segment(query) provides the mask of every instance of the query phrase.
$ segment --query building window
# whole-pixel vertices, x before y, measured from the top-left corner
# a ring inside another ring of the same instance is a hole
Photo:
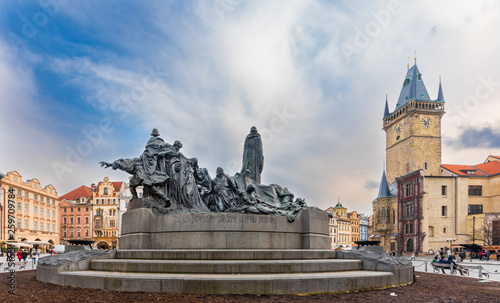
[[[424,164],[424,169],[428,169],[428,164],[426,161]]]
[[[52,224],[52,232],[55,232],[55,224]]]
[[[44,202],[44,197],[42,196],[40,196],[40,201],[43,202]]]
[[[67,218],[65,217],[63,217],[63,225],[67,225]]]
[[[34,230],[37,231],[38,229],[38,223],[36,220],[34,223]]]
[[[19,202],[17,204],[17,210],[20,211],[22,210],[22,204],[23,203]]]
[[[65,214],[67,211],[67,209],[65,207],[63,211]]]
[[[36,206],[33,207],[34,213],[36,215],[38,215],[38,207]]]
[[[482,196],[482,186],[473,185],[469,185],[468,190],[468,195],[471,196]]]
[[[20,229],[22,228],[22,219],[17,219],[17,228]]]
[[[447,216],[447,206],[442,206],[442,216]]]
[[[88,237],[89,236],[89,232],[86,228],[85,233],[85,237]]]
[[[81,210],[79,206],[77,209],[77,212],[80,212]]]
[[[41,207],[40,210],[40,215],[43,216],[44,216],[44,208]]]
[[[409,182],[405,184],[405,189],[404,196],[406,197],[413,196],[413,182]]]
[[[434,237],[434,228],[433,226],[429,226],[428,229],[429,237]]]
[[[80,230],[77,230],[77,237],[80,238],[81,236],[81,234]]]
[[[22,190],[18,189],[18,196],[22,196]]]
[[[70,211],[72,213],[75,211],[73,210],[75,209],[71,208]]]
[[[27,192],[25,192],[25,197],[28,198],[29,198],[29,193]]]
[[[81,218],[79,217],[77,217],[77,225],[80,225],[81,223]]]
[[[85,218],[85,224],[89,224],[89,218],[87,215]]]
[[[104,195],[108,195],[108,188],[104,188]]]
[[[66,238],[67,238],[67,231],[65,230],[63,230],[63,237]]]
[[[446,196],[447,194],[447,186],[443,185],[441,188],[441,192],[442,196]]]
[[[110,220],[110,227],[115,227],[115,221],[114,220]]]
[[[73,225],[74,223],[74,218],[72,217],[70,217],[70,225]]]
[[[70,238],[73,238],[74,233],[72,228],[71,230],[70,228]]]
[[[52,217],[55,218],[55,210],[53,210],[52,213]]]
[[[87,206],[85,210],[87,213],[89,210],[89,208]]]
[[[47,208],[46,211],[46,215],[48,219],[50,216],[50,209]]]
[[[483,212],[483,205],[470,205],[469,203],[468,208],[468,215],[482,214]]]
[[[40,231],[44,231],[44,223],[42,222],[40,222]]]
[[[25,203],[25,207],[24,210],[25,212],[29,212],[29,204],[27,203]]]
[[[443,228],[443,233],[446,233],[446,228]]]
[[[29,220],[25,220],[24,224],[25,222],[24,227],[25,229],[29,229]]]
[[[107,199],[107,204],[110,204],[110,199]]]

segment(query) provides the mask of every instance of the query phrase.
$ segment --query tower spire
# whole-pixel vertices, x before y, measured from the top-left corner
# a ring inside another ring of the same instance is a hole
[[[415,59],[415,65],[417,61],[417,54],[416,56],[417,51],[415,50],[414,54],[415,53],[414,61]]]
[[[408,57],[407,68],[407,72],[409,70],[409,66],[410,64],[409,63],[410,57]]]
[[[439,84],[438,97],[437,101],[442,102],[444,102],[444,97],[442,89],[441,80],[441,74],[439,77]]]
[[[384,118],[388,116],[389,114],[388,104],[387,93],[386,94],[386,98],[385,107],[384,114]]]

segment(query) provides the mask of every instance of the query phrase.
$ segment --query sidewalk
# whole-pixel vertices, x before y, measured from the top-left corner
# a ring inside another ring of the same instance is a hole
[[[27,258],[26,260],[27,264],[26,265],[22,270],[18,264],[18,260],[16,255],[15,262],[16,264],[14,268],[15,268],[16,272],[20,271],[36,269],[38,262],[39,257],[34,265],[32,258]],[[7,257],[4,253],[4,256],[0,257],[0,263],[3,263],[0,268],[0,273],[6,272],[8,272],[4,270],[7,265]],[[50,256],[50,253],[46,253],[44,254],[40,254],[40,258]]]

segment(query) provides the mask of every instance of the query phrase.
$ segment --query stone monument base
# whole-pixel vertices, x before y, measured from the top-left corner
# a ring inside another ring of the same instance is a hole
[[[133,208],[123,214],[122,225],[122,235],[119,239],[119,249],[126,249],[329,249],[331,244],[328,227],[329,218],[325,212],[319,210],[306,208],[300,211],[294,222],[288,222],[286,216],[232,213],[186,214],[157,216],[148,208]],[[138,202],[132,201],[131,206]]]

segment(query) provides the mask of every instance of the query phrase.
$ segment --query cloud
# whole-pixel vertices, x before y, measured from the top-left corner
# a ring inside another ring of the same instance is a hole
[[[369,190],[374,190],[379,188],[380,184],[380,182],[370,180],[366,180],[365,183],[364,188],[368,189]]]
[[[464,128],[461,133],[457,138],[448,138],[448,144],[456,149],[467,148],[500,148],[500,133],[497,127],[489,126],[479,128]]]

